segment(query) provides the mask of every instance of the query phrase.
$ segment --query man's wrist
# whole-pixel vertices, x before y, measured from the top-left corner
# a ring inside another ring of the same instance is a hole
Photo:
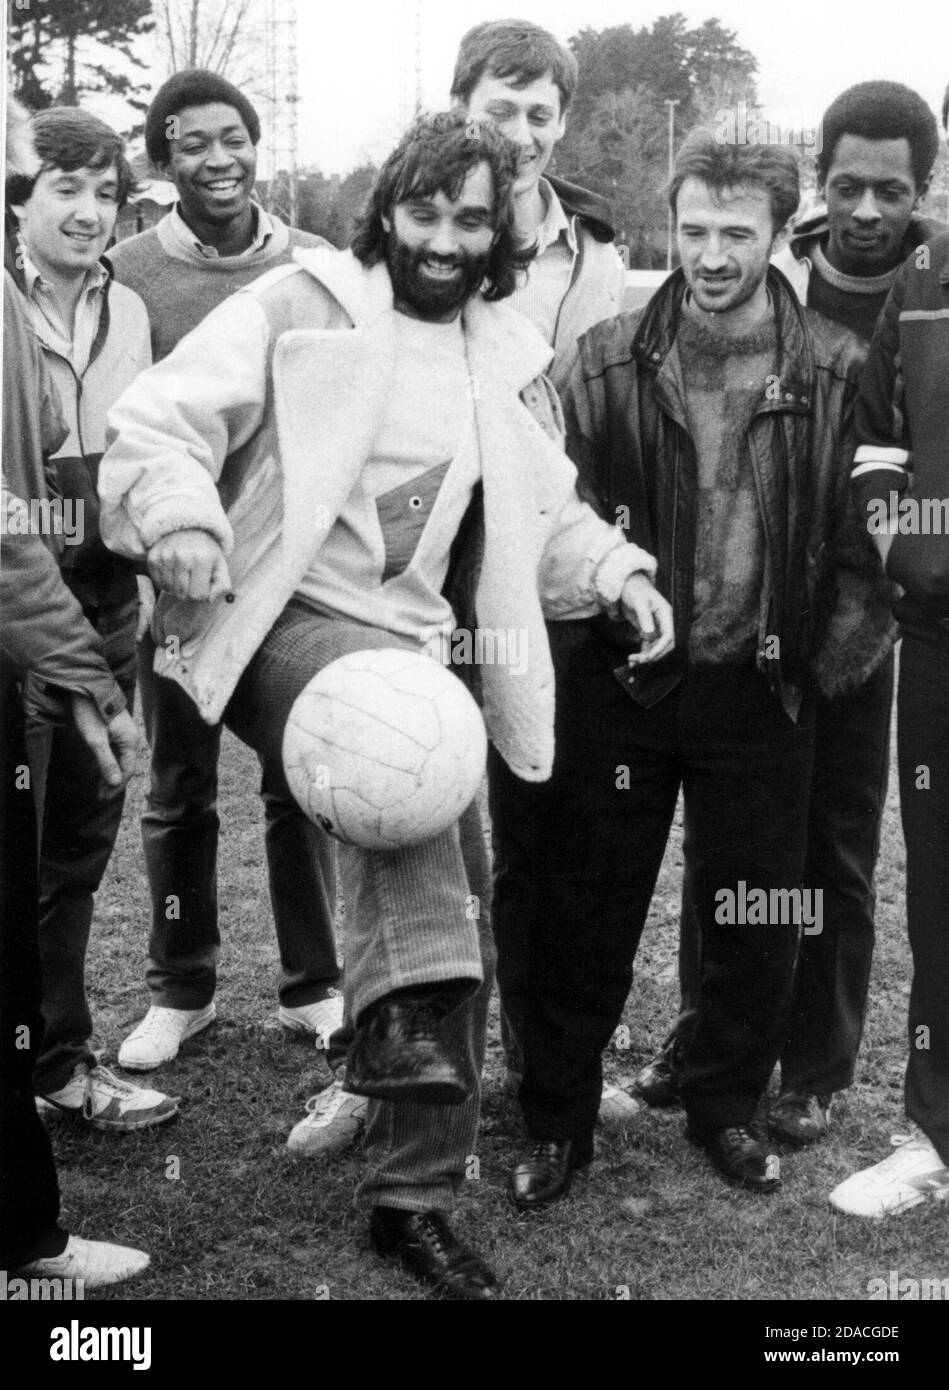
[[[594,586],[598,602],[605,609],[614,609],[619,604],[626,581],[635,574],[641,574],[650,581],[654,582],[657,566],[655,558],[633,542],[623,542],[610,551],[598,565],[594,575]]]

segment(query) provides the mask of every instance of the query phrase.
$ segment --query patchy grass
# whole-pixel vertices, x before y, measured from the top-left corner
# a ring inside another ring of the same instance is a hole
[[[256,759],[227,735],[222,762],[220,912],[224,945],[218,993],[219,1022],[186,1046],[175,1064],[151,1076],[155,1083],[186,1098],[181,1117],[165,1130],[121,1136],[96,1133],[66,1118],[52,1122],[67,1221],[79,1233],[137,1244],[152,1254],[151,1269],[134,1284],[98,1294],[99,1299],[197,1300],[420,1299],[427,1295],[413,1280],[374,1258],[352,1199],[361,1161],[357,1150],[322,1165],[292,1159],[283,1145],[307,1098],[330,1080],[323,1057],[305,1043],[288,1041],[276,1025],[276,958],[267,893]],[[857,1083],[837,1108],[831,1141],[809,1152],[786,1154],[784,1189],[773,1199],[737,1193],[719,1180],[702,1156],[683,1140],[681,1112],[643,1112],[626,1132],[600,1135],[597,1161],[567,1202],[527,1220],[515,1220],[505,1197],[505,1180],[521,1136],[515,1103],[500,1092],[501,1054],[493,1012],[479,1149],[480,1175],[461,1193],[457,1225],[506,1277],[506,1297],[519,1300],[698,1299],[866,1299],[868,1280],[894,1269],[918,1279],[945,1273],[945,1207],[933,1203],[879,1225],[835,1216],[826,1194],[844,1175],[885,1155],[890,1133],[900,1128],[909,966],[902,907],[903,858],[893,773],[879,872],[878,946]],[[121,1038],[143,1013],[148,898],[137,829],[145,775],[143,755],[109,876],[100,894],[88,969],[98,1043],[113,1060]],[[677,1001],[676,934],[680,853],[678,829],[666,856],[624,1021],[629,1026],[630,1048],[609,1053],[609,1078],[627,1083],[663,1038]]]

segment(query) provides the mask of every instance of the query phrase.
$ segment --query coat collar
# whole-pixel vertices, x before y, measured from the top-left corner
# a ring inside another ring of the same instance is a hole
[[[525,317],[504,303],[489,302],[479,294],[466,303],[462,317],[471,356],[478,359],[480,367],[503,380],[507,388],[519,393],[546,370],[553,357],[553,351]],[[383,315],[394,313],[391,282],[386,266],[380,262],[367,269],[349,250],[341,252],[329,247],[296,248],[293,254],[295,262],[322,284],[338,302],[356,327],[367,327]]]
[[[785,408],[806,407],[813,396],[814,356],[803,310],[787,278],[771,264],[767,273],[769,290],[774,304],[778,338],[778,361],[776,371],[781,384],[782,401],[774,403]],[[633,354],[642,365],[655,371],[659,370],[673,347],[686,289],[685,277],[680,267],[664,282],[643,311],[632,346]]]

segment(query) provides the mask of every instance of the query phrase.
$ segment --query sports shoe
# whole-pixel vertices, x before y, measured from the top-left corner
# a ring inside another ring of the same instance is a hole
[[[930,1197],[941,1200],[949,1199],[949,1169],[930,1140],[920,1133],[916,1132],[910,1135],[896,1135],[890,1139],[896,1150],[880,1163],[856,1173],[837,1186],[830,1194],[829,1201],[839,1211],[853,1215],[876,1218],[915,1207]]]
[[[598,1111],[598,1123],[606,1127],[621,1127],[629,1123],[637,1117],[641,1108],[638,1102],[620,1087],[604,1084]]]
[[[292,1008],[279,1006],[278,1016],[281,1026],[294,1033],[302,1033],[315,1037],[317,1049],[327,1049],[332,1033],[341,1027],[343,1019],[343,996],[340,990],[331,989],[326,999],[311,1004]]]
[[[343,1090],[344,1075],[340,1074],[325,1090],[307,1100],[305,1117],[294,1126],[287,1140],[287,1148],[297,1154],[313,1158],[322,1158],[343,1150],[353,1144],[364,1125],[368,1108],[368,1100],[364,1097],[351,1094]]]
[[[71,1234],[62,1253],[56,1256],[40,1258],[20,1267],[15,1273],[22,1275],[67,1279],[74,1281],[81,1280],[85,1290],[117,1283],[141,1273],[150,1263],[150,1255],[137,1249],[107,1242],[87,1240]]]
[[[216,1013],[214,1002],[201,1010],[184,1010],[152,1005],[143,1020],[123,1042],[118,1052],[118,1062],[121,1067],[135,1071],[152,1070],[176,1058],[182,1042],[206,1028],[215,1019]]]
[[[45,1094],[40,1099],[50,1106],[79,1115],[94,1128],[114,1130],[135,1130],[160,1125],[170,1120],[178,1113],[180,1098],[136,1086],[121,1080],[101,1064],[90,1068],[80,1063],[65,1087]]]

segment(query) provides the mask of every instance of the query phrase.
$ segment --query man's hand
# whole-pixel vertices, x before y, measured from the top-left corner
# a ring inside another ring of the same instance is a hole
[[[107,724],[92,699],[80,694],[72,694],[72,711],[78,733],[95,756],[102,776],[109,789],[118,790],[127,783],[134,769],[139,739],[138,732],[129,711],[123,710]]]
[[[644,573],[639,572],[632,575],[626,580],[620,598],[620,605],[624,617],[640,634],[642,641],[642,651],[627,657],[630,666],[656,661],[672,650],[674,645],[674,633],[672,609]]]
[[[225,558],[220,544],[207,532],[195,528],[169,534],[156,543],[148,552],[147,559],[150,574],[157,587],[183,599],[211,601],[231,591],[231,582]]]

